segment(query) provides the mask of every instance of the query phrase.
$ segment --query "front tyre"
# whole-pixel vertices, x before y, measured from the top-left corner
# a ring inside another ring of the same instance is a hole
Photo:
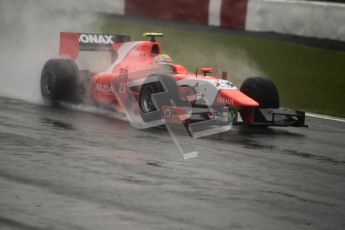
[[[142,118],[144,122],[148,122],[157,121],[161,120],[162,116],[160,109],[164,106],[171,106],[184,107],[189,108],[189,104],[179,98],[178,87],[176,81],[172,76],[168,75],[164,75],[156,74],[158,75],[153,75],[146,78],[143,85],[141,87],[138,100],[139,101],[140,113]]]
[[[139,105],[143,113],[147,113],[152,112],[157,110],[157,109],[154,104],[151,95],[158,92],[162,92],[163,90],[160,84],[158,83],[152,83],[150,84],[144,84],[141,89],[140,94],[139,101]]]
[[[49,59],[45,64],[42,71],[40,84],[41,92],[43,98],[46,102],[54,104],[60,101],[65,102],[76,104],[81,103],[83,96],[83,90],[82,81],[81,81],[78,67],[73,60],[67,59]]]
[[[279,96],[278,91],[275,85],[272,80],[266,77],[253,77],[245,80],[240,87],[240,91],[242,92],[259,103],[259,108],[279,108],[280,103],[279,100]],[[260,112],[256,108],[254,115],[254,122],[261,122],[265,120],[262,116]],[[244,121],[245,119],[246,113],[240,111],[241,116]]]
[[[181,100],[178,96],[179,95],[178,91],[178,87],[176,82],[174,78],[168,75],[164,75],[156,74],[158,75],[153,75],[148,77],[145,81],[140,90],[139,99],[139,105],[142,112],[143,113],[148,113],[159,110],[159,108],[156,108],[153,102],[152,95],[156,93],[165,92],[165,94],[164,98],[168,101],[172,100],[178,105],[179,105]],[[170,104],[169,102],[167,105]]]

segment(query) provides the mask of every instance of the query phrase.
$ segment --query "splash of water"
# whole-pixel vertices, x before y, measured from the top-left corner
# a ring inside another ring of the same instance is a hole
[[[42,103],[40,91],[40,76],[42,67],[47,59],[58,57],[59,31],[73,31],[78,32],[87,31],[98,32],[95,23],[98,19],[93,7],[89,7],[92,1],[88,1],[73,0],[67,1],[25,0],[27,1],[15,0],[0,0],[0,96],[4,96],[23,100],[34,103]],[[110,0],[102,0],[104,4]]]

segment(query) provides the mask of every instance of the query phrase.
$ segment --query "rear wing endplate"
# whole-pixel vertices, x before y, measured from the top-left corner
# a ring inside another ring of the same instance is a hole
[[[59,53],[61,57],[66,57],[75,60],[78,56],[80,51],[113,51],[113,45],[117,43],[121,43],[130,41],[130,36],[125,35],[105,34],[98,34],[82,33],[64,32],[60,32],[60,44]]]

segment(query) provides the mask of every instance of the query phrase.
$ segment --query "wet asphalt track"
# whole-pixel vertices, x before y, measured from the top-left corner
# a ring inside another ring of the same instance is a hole
[[[136,130],[127,123],[104,115],[61,108],[51,108],[0,97],[0,229],[112,229],[189,229],[330,229],[345,229],[345,123],[308,118],[309,128],[277,128],[261,129],[236,127],[230,132],[195,140],[195,149],[199,151],[199,158],[184,161],[165,129]]]

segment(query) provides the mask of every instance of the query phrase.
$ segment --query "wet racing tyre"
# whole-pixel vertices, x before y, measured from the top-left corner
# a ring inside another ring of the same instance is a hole
[[[80,77],[80,73],[78,67],[73,60],[67,59],[49,59],[45,64],[42,71],[40,84],[41,92],[43,99],[47,102],[53,104],[60,102],[66,102],[76,104],[82,103],[84,88]]]
[[[147,113],[152,112],[157,110],[156,106],[154,104],[151,96],[156,93],[159,92],[163,92],[164,90],[162,86],[159,82],[155,82],[153,83],[145,84],[141,87],[139,99],[139,104],[140,108],[143,113]]]
[[[154,94],[156,99],[159,106],[171,106],[172,102],[175,106],[182,107],[189,107],[190,105],[179,97],[179,93],[178,88],[176,81],[172,76],[168,75],[160,74],[150,76],[146,79],[141,87],[138,100],[139,101],[140,113],[142,117],[145,122],[154,121],[160,120],[161,118],[160,108],[157,108],[154,102],[153,98]]]
[[[242,92],[259,103],[259,108],[279,108],[280,103],[279,100],[279,96],[278,91],[275,85],[272,80],[266,77],[253,77],[245,80],[242,84],[240,88],[241,93]],[[256,110],[254,116],[254,121],[256,122],[260,122],[264,121],[264,119],[261,114],[258,110]],[[241,117],[244,119],[245,114],[241,113]]]
[[[153,94],[161,92],[165,92],[164,99],[168,100],[173,99],[177,106],[181,106],[181,102],[184,106],[184,104],[179,97],[178,87],[175,79],[168,75],[164,75],[156,74],[158,75],[153,75],[147,78],[142,86],[140,90],[139,99],[139,105],[143,113],[147,113],[159,110],[155,106],[152,99]]]

